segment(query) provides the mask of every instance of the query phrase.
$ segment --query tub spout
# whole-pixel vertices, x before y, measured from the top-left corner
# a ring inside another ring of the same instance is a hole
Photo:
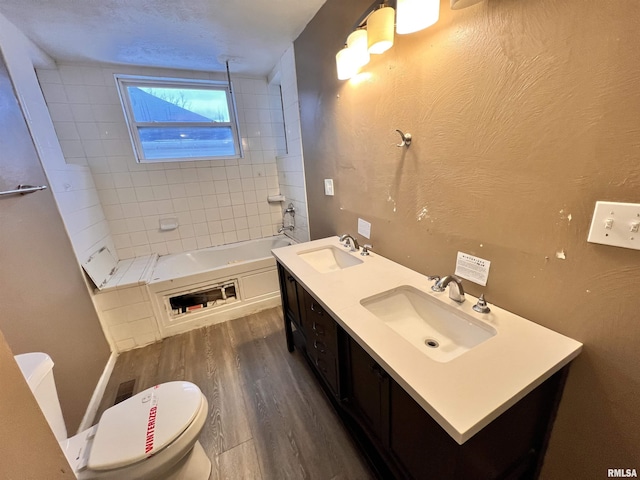
[[[284,232],[285,230],[289,231],[293,231],[294,227],[295,226],[291,225],[286,226],[282,225],[278,230],[278,232],[279,234]]]

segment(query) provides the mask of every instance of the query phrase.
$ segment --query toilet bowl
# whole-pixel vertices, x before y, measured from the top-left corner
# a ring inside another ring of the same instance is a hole
[[[167,382],[147,389],[105,410],[98,424],[67,439],[53,377],[53,363],[50,357],[43,353],[28,353],[15,357],[27,381],[78,479],[128,479],[207,480],[211,470],[211,464],[198,439],[207,417],[208,402],[198,387],[192,383],[184,381]]]

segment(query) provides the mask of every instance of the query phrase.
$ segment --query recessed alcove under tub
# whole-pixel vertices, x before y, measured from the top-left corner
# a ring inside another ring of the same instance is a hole
[[[280,304],[279,284],[275,260],[271,254],[271,249],[294,244],[293,240],[283,235],[175,254],[159,256],[147,285],[153,309],[162,338],[197,328],[241,317]]]

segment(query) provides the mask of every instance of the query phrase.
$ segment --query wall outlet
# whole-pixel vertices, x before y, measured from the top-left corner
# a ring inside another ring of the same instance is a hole
[[[633,249],[640,250],[640,204],[598,201],[596,204],[588,237],[588,242]]]
[[[324,187],[325,195],[328,196],[334,196],[334,190],[333,179],[324,179]]]

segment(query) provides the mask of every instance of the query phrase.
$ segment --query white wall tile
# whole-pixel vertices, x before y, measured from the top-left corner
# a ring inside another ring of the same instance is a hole
[[[76,64],[61,64],[58,69],[42,70],[39,74],[50,96],[49,109],[56,122],[60,122],[58,133],[68,162],[89,165],[98,193],[93,195],[103,209],[104,225],[112,228],[119,258],[123,259],[142,252],[154,252],[164,254],[273,234],[279,223],[254,225],[252,232],[249,226],[248,212],[257,213],[259,204],[263,203],[263,212],[270,212],[265,197],[270,193],[279,193],[278,165],[275,156],[276,135],[272,130],[272,105],[276,103],[264,78],[239,77],[233,79],[236,90],[241,134],[246,150],[245,158],[218,161],[136,164],[112,73],[220,79],[224,81],[224,75],[215,73],[170,71],[132,67],[99,67]],[[180,216],[180,232],[158,232],[158,216]],[[95,209],[77,213],[73,221],[76,228],[96,220]],[[123,333],[115,343],[128,342]],[[230,218],[221,218],[219,207],[226,208],[223,215]]]
[[[295,56],[292,44],[279,61],[272,74],[279,72],[281,81],[282,98],[287,135],[287,155],[277,158],[277,167],[278,173],[271,171],[267,173],[268,177],[277,176],[280,191],[288,200],[293,202],[296,209],[296,228],[289,234],[299,241],[309,241],[305,187],[303,154],[301,141],[297,83],[295,69]],[[272,147],[271,141],[266,141],[263,147],[268,148]],[[278,139],[273,139],[273,146],[277,144]],[[297,172],[297,175],[290,175],[289,172]],[[276,184],[272,181],[271,186]]]

